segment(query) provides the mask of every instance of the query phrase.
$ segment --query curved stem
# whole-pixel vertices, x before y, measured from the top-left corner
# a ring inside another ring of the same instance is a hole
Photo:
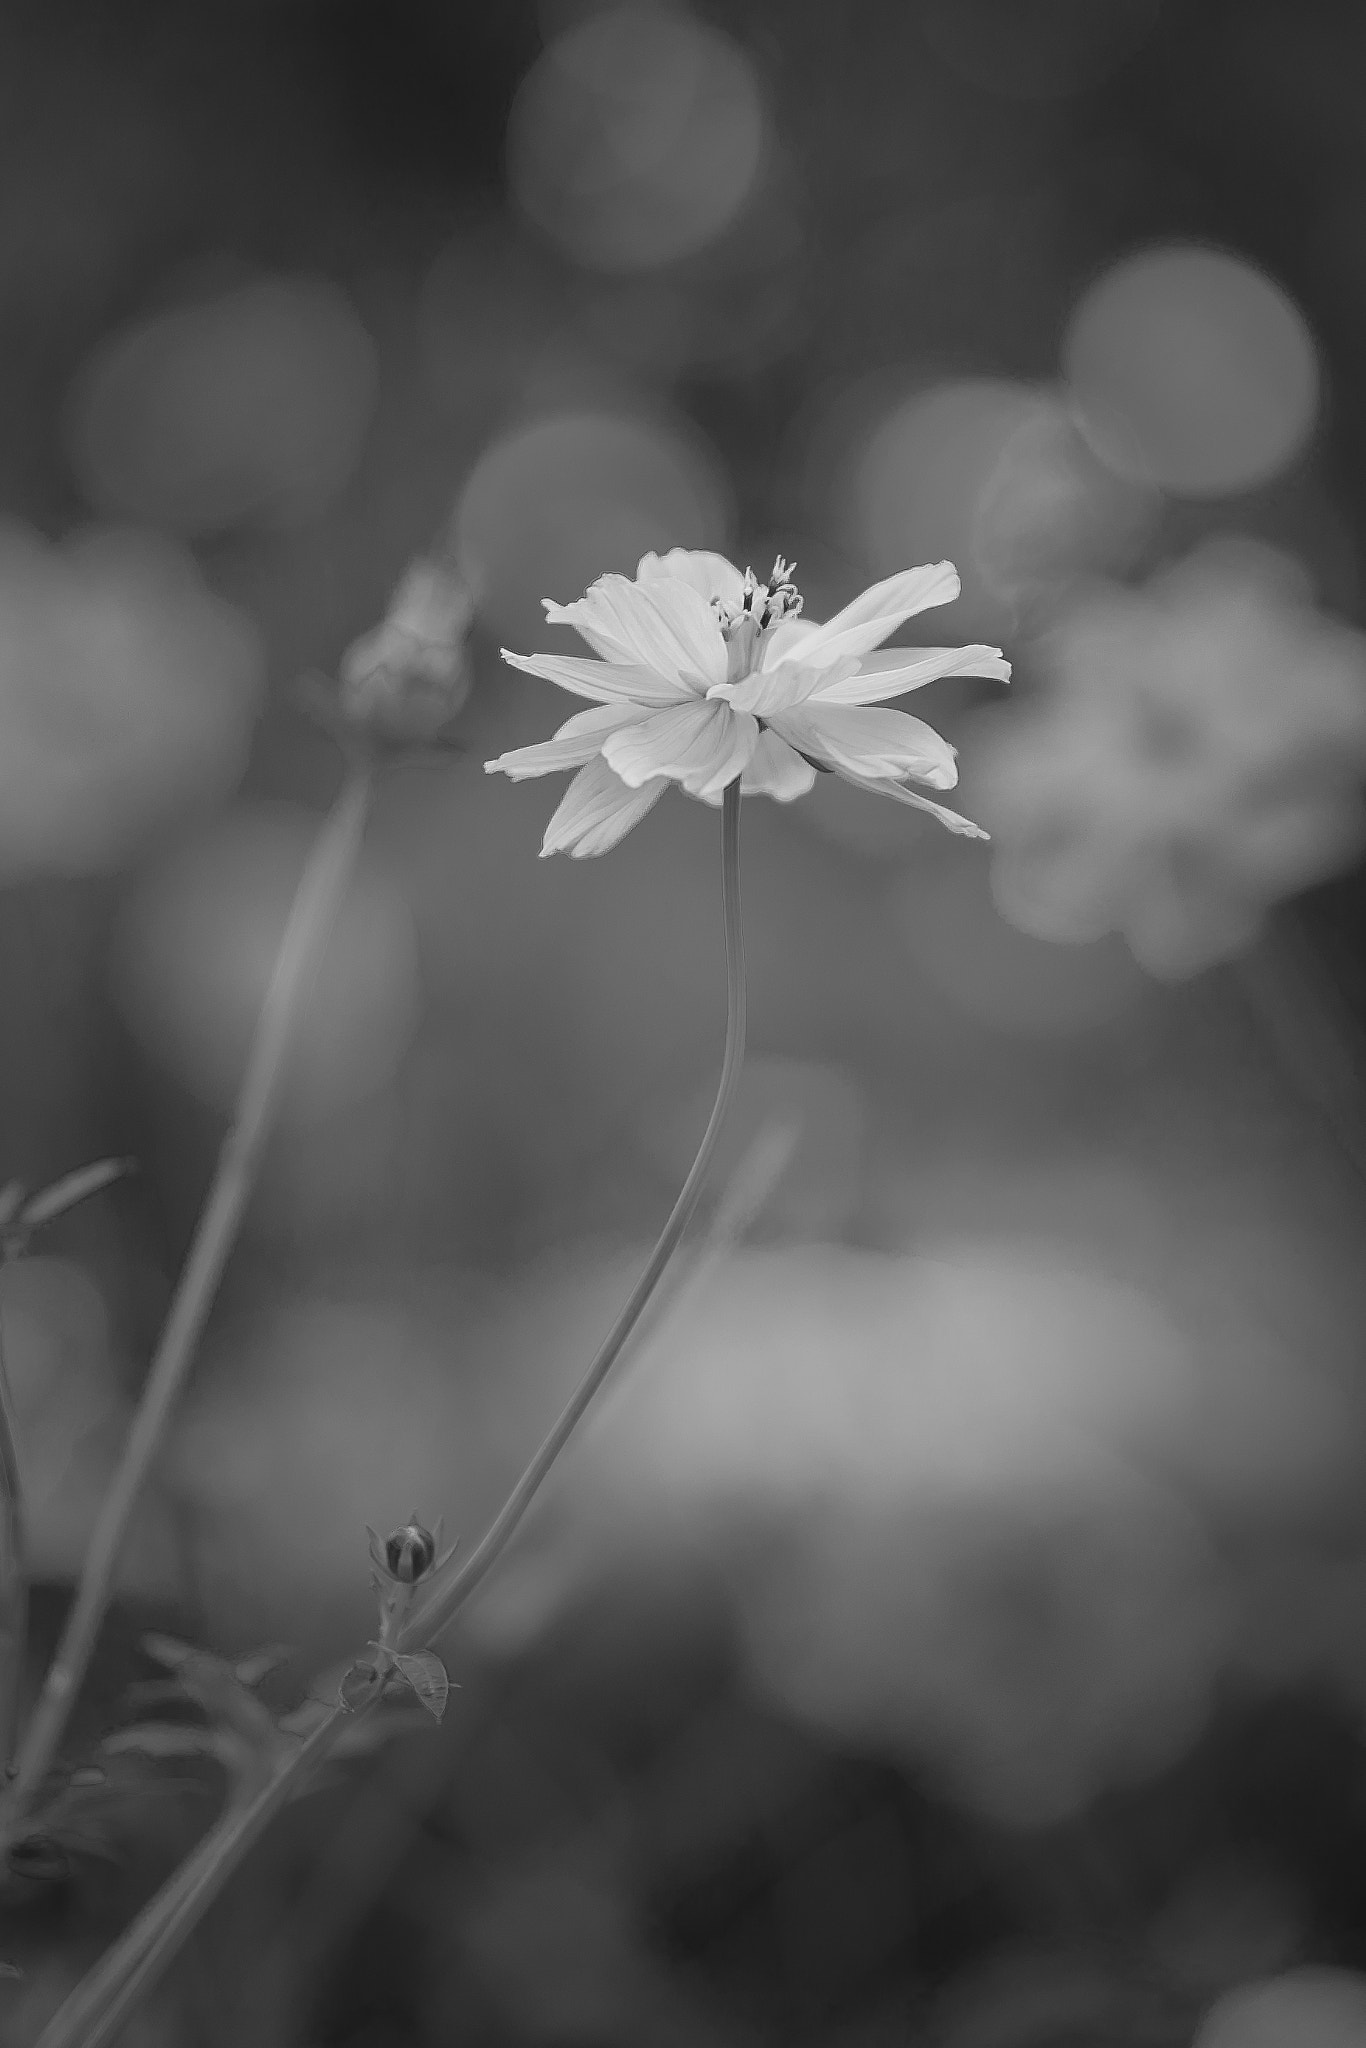
[[[746,1024],[746,1000],[739,878],[739,825],[741,796],[737,779],[723,793],[722,880],[727,972],[727,1032],[718,1092],[700,1147],[666,1224],[632,1292],[579,1385],[474,1551],[444,1587],[436,1588],[410,1618],[400,1638],[403,1649],[432,1642],[485,1577],[506,1546],[548,1474],[624,1348],[678,1246],[699,1198],[742,1067]]]
[[[403,1647],[426,1647],[449,1622],[496,1561],[632,1333],[679,1244],[700,1195],[739,1076],[744,1052],[746,1004],[739,879],[739,781],[723,793],[722,874],[727,971],[727,1032],[718,1094],[697,1155],[672,1211],[636,1285],[585,1376],[472,1555],[444,1589],[437,1589],[404,1629]],[[158,1976],[292,1792],[301,1776],[324,1758],[343,1729],[360,1718],[338,1704],[276,1771],[257,1797],[228,1811],[170,1881],[74,1991],[41,2034],[35,2048],[100,2048]]]
[[[284,1083],[292,1026],[310,992],[358,853],[370,796],[370,775],[363,769],[352,773],[319,834],[297,889],[271,977],[230,1126],[118,1467],[92,1533],[76,1595],[17,1758],[15,1777],[0,1811],[0,1841],[9,1837],[50,1766],[100,1629],[127,1530],[204,1327],[250,1196]]]
[[[17,1742],[28,1629],[28,1593],[26,1527],[15,1414],[2,1336],[0,1329],[0,1522],[0,1619],[3,1623],[5,1650],[0,1666],[0,1777],[8,1773]],[[0,1252],[0,1273],[6,1262]],[[0,1296],[0,1316],[3,1312],[3,1300]]]

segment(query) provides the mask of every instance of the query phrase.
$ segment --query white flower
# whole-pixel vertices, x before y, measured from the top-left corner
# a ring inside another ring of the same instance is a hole
[[[955,752],[928,724],[905,713],[875,707],[941,676],[967,674],[1009,679],[1010,666],[993,647],[876,649],[912,615],[958,596],[959,577],[949,562],[908,570],[872,587],[823,626],[800,618],[801,600],[780,557],[766,585],[715,553],[678,549],[642,557],[635,580],[606,574],[572,605],[544,602],[550,621],[572,625],[600,658],[503,654],[512,665],[594,701],[595,707],[570,719],[550,741],[501,755],[485,767],[521,779],[571,768],[580,770],[550,822],[541,850],[583,857],[607,852],[647,813],[671,780],[712,805],[738,777],[742,793],[790,801],[811,789],[818,768],[835,772],[857,786],[930,812],[955,832],[985,839],[978,825],[906,788],[909,779],[943,791],[957,783]]]

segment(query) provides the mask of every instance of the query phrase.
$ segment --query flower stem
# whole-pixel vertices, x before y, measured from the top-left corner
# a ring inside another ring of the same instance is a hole
[[[359,849],[370,798],[371,776],[360,767],[351,774],[318,836],[294,898],[261,1012],[233,1116],[118,1467],[92,1533],[76,1595],[18,1756],[14,1780],[0,1806],[0,1840],[12,1839],[23,1812],[49,1769],[97,1637],[128,1526],[212,1305],[255,1180],[282,1090],[293,1023],[311,990]]]
[[[411,1618],[402,1634],[403,1649],[426,1647],[444,1629],[494,1564],[630,1337],[681,1240],[699,1198],[739,1076],[744,1054],[746,1003],[739,878],[739,781],[724,792],[722,826],[722,880],[727,972],[727,1031],[718,1094],[694,1163],[637,1284],[577,1389],[470,1558]],[[266,1786],[253,1799],[230,1808],[187,1860],[64,2003],[39,2038],[34,2048],[100,2048],[161,1972],[307,1771],[321,1762],[343,1729],[374,1708],[373,1702],[354,1714],[337,1704],[299,1747],[279,1764]]]
[[[27,1548],[22,1478],[18,1454],[17,1425],[3,1342],[0,1329],[0,1524],[0,1618],[6,1647],[0,1667],[0,1777],[8,1773],[16,1748],[26,1652],[28,1616]],[[0,1254],[0,1273],[6,1263]],[[0,1296],[0,1317],[3,1313],[3,1300]]]
[[[400,1642],[403,1649],[431,1643],[481,1582],[505,1548],[543,1482],[625,1346],[673,1256],[696,1207],[741,1070],[745,1042],[746,999],[739,877],[740,792],[738,779],[724,791],[722,829],[722,882],[727,974],[727,1032],[717,1096],[696,1157],[659,1238],[631,1294],[577,1388],[478,1545],[444,1587],[436,1588],[405,1625]]]

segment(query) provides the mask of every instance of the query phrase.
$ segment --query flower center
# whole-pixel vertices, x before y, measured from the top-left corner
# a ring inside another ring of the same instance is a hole
[[[795,565],[778,555],[766,583],[758,581],[751,567],[746,569],[740,601],[736,604],[714,596],[711,601],[728,648],[728,680],[734,682],[752,671],[757,647],[764,634],[784,619],[798,615],[804,602],[792,578]]]

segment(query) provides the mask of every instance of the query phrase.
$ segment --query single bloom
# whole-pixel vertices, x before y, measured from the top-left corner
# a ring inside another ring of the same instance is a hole
[[[503,754],[485,766],[517,780],[567,769],[579,770],[547,828],[541,854],[597,855],[608,851],[648,812],[670,782],[714,806],[737,778],[742,792],[788,802],[810,790],[818,770],[834,772],[860,788],[930,812],[954,832],[985,839],[980,826],[907,787],[913,781],[944,791],[957,784],[956,751],[925,722],[882,704],[939,677],[964,674],[1009,679],[1010,667],[994,647],[881,649],[881,643],[911,616],[959,596],[960,579],[950,562],[911,569],[876,584],[822,626],[803,618],[791,567],[780,556],[765,584],[716,553],[679,549],[643,556],[634,581],[616,573],[601,577],[573,604],[544,603],[550,621],[574,626],[597,657],[502,654],[510,664],[593,701],[546,742]]]

